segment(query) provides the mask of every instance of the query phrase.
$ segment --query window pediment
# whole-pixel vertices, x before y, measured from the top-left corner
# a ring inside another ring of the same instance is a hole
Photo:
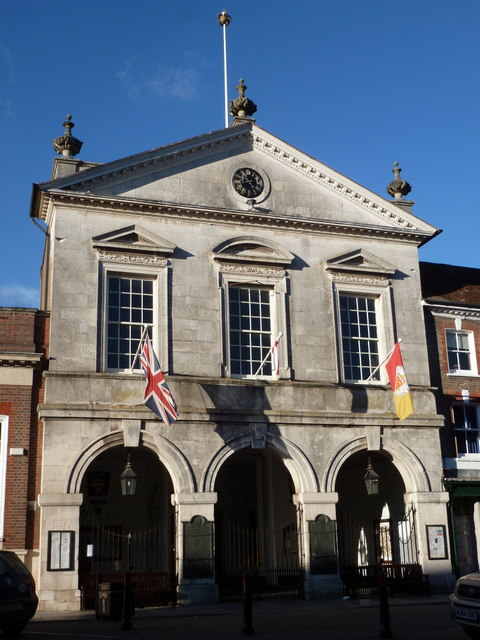
[[[396,268],[386,261],[362,249],[356,250],[330,259],[325,262],[325,269],[335,272],[346,272],[360,274],[373,274],[386,277],[395,275]]]
[[[96,236],[92,238],[92,248],[104,250],[111,252],[148,254],[166,257],[171,255],[174,251],[176,247],[174,244],[137,225],[132,225],[117,230]]]
[[[220,263],[239,263],[255,265],[268,265],[286,268],[290,266],[294,258],[293,254],[282,248],[276,243],[262,239],[245,236],[231,239],[219,245],[213,250],[211,254],[214,260]]]

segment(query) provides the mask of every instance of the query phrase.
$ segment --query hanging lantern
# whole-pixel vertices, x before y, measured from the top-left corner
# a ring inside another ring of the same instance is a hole
[[[367,467],[367,471],[364,477],[364,480],[366,487],[368,495],[377,495],[379,491],[379,476],[374,470],[371,464],[371,461],[369,457]]]
[[[131,496],[135,495],[138,475],[134,471],[131,466],[130,455],[128,455],[126,466],[120,477],[122,496]]]

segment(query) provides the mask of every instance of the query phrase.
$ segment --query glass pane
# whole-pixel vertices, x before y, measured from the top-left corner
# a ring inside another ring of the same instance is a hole
[[[141,293],[142,291],[142,281],[137,279],[133,280],[132,279],[131,289],[133,293]]]
[[[466,371],[470,370],[470,358],[468,353],[459,353],[458,356],[459,365],[460,369]]]
[[[119,332],[119,328],[117,324],[108,324],[107,331],[108,337],[114,337],[118,336]]]
[[[110,276],[108,280],[108,287],[110,291],[119,291],[120,286],[119,283],[119,278],[111,276]]]
[[[114,292],[110,291],[108,297],[108,302],[109,306],[114,305],[118,306],[119,304],[119,294],[116,292]]]
[[[153,293],[153,281],[151,280],[144,280],[143,283],[143,290],[144,294],[147,294],[152,295]]]
[[[448,359],[449,369],[453,371],[457,369],[458,369],[457,356],[456,352],[448,352]]]
[[[456,349],[456,344],[457,346],[456,339],[456,334],[452,332],[448,331],[446,334],[446,338],[447,344],[448,349]]]
[[[153,322],[153,311],[149,309],[150,310],[144,310],[143,315],[143,323],[150,324],[154,323]]]
[[[109,354],[107,360],[107,367],[111,369],[117,369],[118,367],[118,359],[116,354]]]

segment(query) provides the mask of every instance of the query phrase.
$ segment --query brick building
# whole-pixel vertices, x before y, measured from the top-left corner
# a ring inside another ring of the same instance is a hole
[[[457,574],[462,575],[478,568],[480,555],[480,322],[480,269],[476,269],[442,264],[420,263],[432,384],[438,388],[438,409],[445,417],[445,426],[441,432],[445,485],[450,495],[449,507],[453,565]]]
[[[47,363],[48,314],[33,309],[19,308],[0,308],[0,533],[1,547],[15,551],[34,572],[38,573],[39,541],[39,513],[37,509],[37,497],[39,492],[41,476],[42,428],[37,413],[38,404],[43,401],[43,382],[42,373]]]

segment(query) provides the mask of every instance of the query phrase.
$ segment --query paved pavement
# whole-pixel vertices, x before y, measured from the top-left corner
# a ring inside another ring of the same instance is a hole
[[[447,595],[433,596],[419,596],[412,598],[395,597],[389,599],[388,610],[390,625],[386,627],[380,613],[378,599],[348,599],[317,601],[276,601],[254,602],[252,609],[252,634],[263,640],[371,640],[384,637],[392,637],[398,640],[411,640],[418,637],[424,640],[467,640],[463,630],[450,619]],[[133,618],[131,631],[122,629],[120,620],[97,620],[92,611],[68,613],[38,612],[27,628],[25,635],[26,640],[30,637],[34,640],[53,640],[57,638],[79,640],[123,640],[155,640],[159,638],[171,640],[191,640],[192,636],[197,640],[231,640],[245,637],[245,621],[242,602],[216,605],[199,605],[137,609]],[[390,629],[391,635],[384,635]]]
[[[340,599],[314,600],[276,600],[253,602],[252,608],[254,613],[269,613],[291,611],[301,612],[310,610],[321,611],[331,610],[336,611],[346,611],[363,608],[379,608],[378,598],[366,598],[358,599],[342,598]],[[176,618],[181,617],[227,615],[243,615],[243,603],[231,603],[157,607],[135,609],[135,618],[166,617]],[[395,597],[388,600],[389,608],[396,607],[442,604],[448,603],[448,594],[407,597]],[[32,620],[36,622],[47,621],[96,619],[93,611],[88,611],[64,612],[38,611]]]

